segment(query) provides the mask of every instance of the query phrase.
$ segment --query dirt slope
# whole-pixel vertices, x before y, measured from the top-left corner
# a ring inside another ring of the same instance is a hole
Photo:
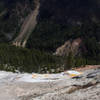
[[[30,13],[32,14],[28,15],[24,22],[22,26],[19,34],[15,39],[13,42],[13,45],[24,47],[25,47],[27,41],[32,31],[34,30],[37,23],[37,17],[39,13],[40,4],[41,3],[37,0],[36,5],[36,7],[34,11]]]

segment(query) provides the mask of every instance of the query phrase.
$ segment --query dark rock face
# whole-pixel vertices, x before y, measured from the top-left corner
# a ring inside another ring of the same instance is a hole
[[[33,10],[35,6],[34,5],[33,0],[1,0],[0,3],[0,14],[3,13],[0,17],[0,42],[4,42],[8,41],[6,42],[10,41],[18,35],[16,34],[18,34],[22,24],[23,24],[23,23],[25,19],[28,15],[29,14],[30,14],[32,10]]]
[[[60,25],[62,25],[61,27],[65,26],[63,25],[69,26],[73,25],[77,25],[77,23],[80,27],[84,21],[87,20],[91,22],[94,21],[98,21],[98,20],[100,17],[100,12],[99,14],[100,8],[100,1],[98,0],[40,0],[40,6],[41,6],[39,10],[39,14],[37,18],[38,19],[38,23],[42,21],[45,23],[45,19],[47,21],[51,21],[55,23],[55,22]],[[25,20],[25,19],[31,12],[34,8],[35,7],[34,2],[34,1],[38,1],[36,0],[1,0],[0,3],[0,9],[2,8],[1,12],[0,13],[0,42],[4,42],[13,41],[18,35],[20,31],[22,25]],[[43,33],[45,33],[46,30],[45,29]],[[55,34],[56,34],[58,35],[59,34],[55,32]],[[47,38],[49,33],[48,31]],[[33,36],[32,38],[35,40]],[[63,37],[64,43],[65,41]],[[50,49],[52,50],[52,46]],[[48,40],[51,41],[51,40],[52,39]],[[31,44],[30,47],[32,47]],[[41,30],[40,28],[39,31]],[[64,33],[59,33],[62,34]],[[68,38],[67,40],[69,40]],[[99,38],[99,35],[98,36]],[[57,46],[58,48],[58,45]]]
[[[44,20],[52,20],[58,23],[67,24],[65,23],[75,24],[79,24],[84,20],[95,19],[99,18],[100,14],[99,12],[100,10],[100,4],[99,0],[66,0],[40,0],[41,7],[40,8],[40,12],[38,18],[39,21]],[[1,12],[6,10],[6,13],[2,16],[0,16],[0,38],[1,36],[0,41],[11,40],[14,36],[15,38],[17,33],[18,35],[19,29],[20,29],[23,22],[26,16],[30,13],[33,8],[34,10],[34,0],[1,0],[0,3],[0,8],[2,8],[2,10]],[[2,7],[3,5],[3,9]]]
[[[83,20],[89,18],[91,18],[93,16],[98,17],[100,16],[99,12],[100,8],[100,5],[99,0],[83,0],[85,1],[79,0],[40,0],[42,1],[40,11],[40,19],[50,19],[55,20],[55,21],[64,23],[69,22]]]

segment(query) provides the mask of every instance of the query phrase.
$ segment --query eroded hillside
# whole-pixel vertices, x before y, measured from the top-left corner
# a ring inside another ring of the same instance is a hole
[[[67,70],[69,65],[71,67],[90,64],[100,64],[100,12],[99,14],[100,8],[100,4],[99,0],[83,0],[85,1],[79,0],[39,0],[41,1],[35,0],[1,0],[0,3],[0,43],[7,43],[5,44],[0,44],[0,59],[1,69],[5,69],[2,67],[7,64],[9,66],[14,66],[14,69],[19,68],[19,66],[21,66],[20,70],[25,69],[23,70],[28,71],[26,67],[28,64],[30,67],[29,72],[32,72],[33,66],[35,67],[38,66],[38,68],[47,66],[49,71],[51,67],[52,68],[56,69],[60,66]],[[56,53],[59,52],[64,56],[59,57],[58,55],[52,55]],[[26,47],[24,48],[17,48],[13,46],[11,46],[12,44],[17,46]],[[82,40],[77,44],[76,42],[77,38],[78,39]],[[60,58],[60,62],[56,60]],[[27,61],[26,58],[30,58]],[[33,59],[37,59],[33,61]],[[36,58],[33,57],[35,56]]]
[[[25,19],[32,11],[35,7],[34,0],[20,0],[22,1],[18,0],[17,1],[15,0],[1,0],[0,3],[0,11],[1,9],[0,14],[0,42],[6,42],[11,41],[18,35],[22,25],[25,20]]]

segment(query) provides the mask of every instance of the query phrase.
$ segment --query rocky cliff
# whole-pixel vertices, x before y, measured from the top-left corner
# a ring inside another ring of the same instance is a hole
[[[16,35],[17,37],[19,33],[21,28],[27,17],[28,16],[30,15],[35,8],[35,3],[34,1],[36,0],[20,0],[22,1],[18,0],[17,1],[15,0],[1,0],[0,3],[0,42],[6,42],[11,41],[16,38]]]
[[[13,45],[21,47],[25,47],[28,39],[30,35],[35,28],[37,24],[37,17],[39,13],[40,4],[39,0],[34,0],[34,3],[35,7],[33,11],[31,11],[31,12],[25,19],[22,25],[19,33],[17,37],[14,39],[13,44]]]
[[[33,14],[34,16],[34,20],[30,22],[36,23],[35,22],[37,18],[38,19],[38,23],[42,22],[40,21],[49,20],[47,21],[51,20],[56,23],[59,24],[66,25],[64,24],[71,25],[69,24],[76,25],[82,25],[82,24],[85,20],[89,20],[95,22],[97,22],[99,19],[100,14],[99,13],[100,8],[100,4],[99,0],[83,0],[85,1],[77,0],[61,0],[63,1],[57,0],[39,0],[40,4],[40,8],[38,12],[38,14]],[[19,33],[20,34],[25,33],[24,31],[22,31],[25,24],[27,21],[27,25],[30,21],[30,19],[32,14],[32,13],[36,13],[33,11],[37,4],[35,2],[39,1],[37,0],[21,0],[23,1],[17,0],[1,0],[0,3],[0,24],[0,41],[3,42],[8,41],[6,40],[11,41],[17,37]],[[32,29],[24,27],[24,30],[28,30],[26,33],[28,34],[32,32],[29,31],[32,30]],[[34,30],[34,26],[35,25],[31,24],[27,26],[31,26]],[[23,37],[23,38],[27,35],[21,37]],[[22,40],[23,42],[23,39]],[[25,44],[25,41],[24,42]]]
[[[24,62],[26,56],[24,51],[17,48],[16,47],[12,49],[16,55],[17,56],[13,57],[13,53],[10,54],[10,46],[5,45],[1,45],[0,56],[2,60],[1,63],[9,64],[14,65],[17,62],[18,65],[23,66],[23,65],[27,66],[29,60],[33,67],[33,60],[31,61],[30,59],[36,59],[30,55],[32,54],[30,53],[34,54],[35,56],[36,52],[32,50],[35,49],[42,53],[38,53],[38,57],[37,58],[38,60],[35,61],[37,66],[42,65],[46,66],[42,62],[44,62],[46,57],[45,53],[52,55],[55,51],[56,52],[55,54],[62,56],[66,55],[67,57],[71,51],[76,56],[74,64],[78,66],[82,65],[91,64],[100,64],[100,12],[99,14],[100,8],[100,1],[98,0],[83,0],[85,1],[79,0],[0,0],[0,43],[4,43],[12,45],[12,44],[18,46],[24,47],[28,48],[27,51],[29,52],[28,57],[31,57],[27,61],[27,65],[25,61]],[[50,60],[48,55],[47,61],[49,59],[50,64],[45,64],[48,66],[53,66],[54,68],[55,64],[54,65],[55,62],[58,67],[58,65],[55,61],[57,60],[56,59],[54,55]],[[20,57],[18,55],[20,51],[24,53]],[[8,50],[4,50],[7,46]],[[7,59],[4,58],[6,55]],[[60,61],[64,61],[62,58],[59,58],[63,60]],[[42,59],[40,61],[38,58]],[[23,61],[19,60],[22,59]],[[31,51],[35,52],[33,53]],[[41,52],[43,51],[44,53]],[[14,64],[13,63],[14,60]]]
[[[79,38],[77,39],[70,41],[72,40],[70,40],[66,42],[65,43],[65,44],[58,48],[57,49],[55,53],[56,55],[63,56],[68,56],[70,52],[72,52],[74,56],[79,55],[80,52],[81,54],[81,49],[80,49],[82,44],[82,40]]]

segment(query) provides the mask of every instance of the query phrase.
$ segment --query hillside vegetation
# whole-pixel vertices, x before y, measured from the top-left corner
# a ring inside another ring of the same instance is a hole
[[[45,52],[33,49],[29,50],[29,49],[17,47],[5,44],[0,44],[0,70],[4,70],[11,71],[15,72],[17,70],[23,72],[35,72],[44,73],[48,71],[49,72],[51,72],[52,69],[60,68],[61,67],[63,63],[60,57],[54,56],[48,53],[45,53]],[[59,71],[61,71],[60,69]],[[55,70],[54,72],[56,72]]]
[[[20,32],[23,27],[26,18],[33,12],[36,7],[35,2],[38,0],[1,0],[0,3],[0,65],[1,63],[0,68],[3,69],[8,70],[10,69],[3,66],[7,65],[8,66],[12,66],[10,70],[14,67],[14,71],[17,70],[30,72],[34,71],[39,72],[42,67],[45,68],[45,66],[49,69],[58,69],[56,68],[68,69],[70,68],[88,64],[100,64],[100,12],[99,14],[100,8],[100,4],[99,0],[83,0],[85,1],[79,0],[40,0],[40,6],[38,14],[36,14],[35,20],[37,24],[34,30],[32,32],[32,29],[33,25],[27,27],[28,32],[22,32],[26,34],[20,38],[25,38],[24,36],[29,37],[27,43],[25,41],[26,47],[26,48],[11,46],[12,42],[16,39],[16,37],[21,35],[21,32]],[[80,50],[76,55],[72,52],[70,51],[68,55],[59,56],[55,55],[56,49],[61,46],[67,41],[73,41],[79,37],[82,41],[81,45],[79,46]],[[52,72],[56,72],[58,71],[54,71]],[[28,20],[27,23],[29,23]],[[23,40],[20,41],[23,42]],[[30,36],[27,35],[29,34]]]

